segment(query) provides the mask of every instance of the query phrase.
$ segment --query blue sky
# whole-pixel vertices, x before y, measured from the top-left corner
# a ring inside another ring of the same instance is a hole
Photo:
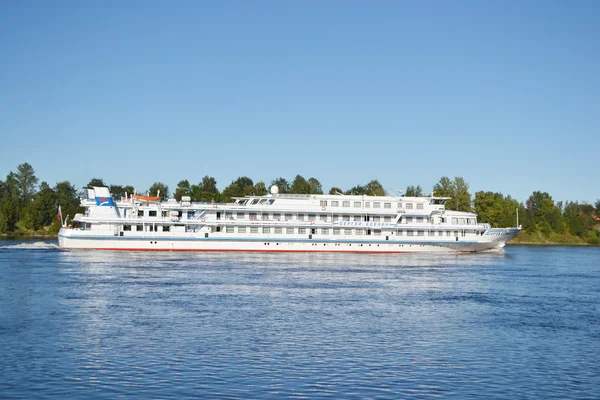
[[[253,1],[56,1],[0,1],[0,179],[25,161],[33,165],[39,178],[52,184],[66,179],[81,188],[93,177],[102,177],[106,183],[132,185],[143,192],[155,181],[165,181],[173,190],[181,178],[198,183],[205,174],[215,177],[221,190],[240,175],[269,183],[280,175],[290,180],[297,174],[318,178],[327,191],[332,185],[347,189],[377,177],[390,193],[418,184],[429,191],[441,176],[464,176],[473,193],[480,190],[498,191],[524,201],[534,190],[548,191],[555,200],[595,201],[600,195],[598,182],[600,138],[600,1]]]

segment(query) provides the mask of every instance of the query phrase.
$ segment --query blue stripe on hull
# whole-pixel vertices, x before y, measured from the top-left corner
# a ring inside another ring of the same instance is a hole
[[[283,242],[306,243],[312,243],[317,242],[322,243],[381,244],[400,244],[423,245],[441,246],[446,245],[466,245],[483,244],[488,242],[462,241],[447,241],[443,242],[435,241],[409,241],[387,240],[329,240],[317,238],[313,239],[277,238],[270,237],[252,238],[224,238],[220,237],[216,238],[212,237],[206,238],[196,237],[198,238],[172,237],[155,237],[151,236],[141,237],[111,236],[94,236],[90,235],[82,236],[73,236],[57,235],[66,239],[103,240],[121,240],[132,241],[130,240],[141,241],[149,240],[158,241],[228,241],[259,242]]]

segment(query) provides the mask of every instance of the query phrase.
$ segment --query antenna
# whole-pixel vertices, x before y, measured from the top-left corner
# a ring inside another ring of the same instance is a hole
[[[518,229],[519,225],[519,210],[517,206],[516,211],[517,227]]]

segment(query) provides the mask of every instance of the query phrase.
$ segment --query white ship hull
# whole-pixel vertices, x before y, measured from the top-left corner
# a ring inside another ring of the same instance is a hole
[[[445,198],[427,197],[399,198],[387,196],[301,195],[285,195],[249,196],[228,204],[191,203],[188,198],[178,202],[174,199],[164,202],[155,197],[135,196],[114,202],[106,187],[95,187],[82,203],[86,213],[75,215],[73,227],[63,226],[58,235],[60,248],[67,249],[162,251],[328,252],[379,253],[452,252],[474,252],[502,248],[508,240],[518,233],[520,228],[499,229],[477,223],[475,214],[444,209]]]
[[[506,235],[478,242],[463,240],[446,241],[408,240],[404,241],[366,240],[337,240],[277,238],[218,238],[149,236],[141,237],[120,237],[102,236],[96,237],[79,234],[78,230],[70,229],[63,229],[59,235],[59,247],[67,249],[122,250],[135,251],[190,251],[221,252],[225,251],[256,252],[341,252],[364,253],[405,253],[428,252],[474,252],[503,248],[508,238],[517,233],[506,230]]]

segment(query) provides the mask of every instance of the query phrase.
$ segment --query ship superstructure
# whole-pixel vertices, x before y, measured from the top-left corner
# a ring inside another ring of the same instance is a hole
[[[60,247],[74,249],[136,250],[169,251],[267,251],[396,253],[413,252],[447,252],[452,251],[471,252],[502,248],[508,240],[518,233],[520,228],[491,228],[489,224],[478,223],[476,214],[465,212],[446,210],[445,204],[450,198],[438,197],[397,197],[391,196],[280,194],[274,185],[268,195],[237,198],[231,203],[195,203],[185,196],[179,201],[172,199],[163,202],[157,197],[132,195],[115,201],[106,187],[94,187],[88,190],[88,197],[81,202],[85,212],[74,217],[72,227],[63,227],[58,234]]]

